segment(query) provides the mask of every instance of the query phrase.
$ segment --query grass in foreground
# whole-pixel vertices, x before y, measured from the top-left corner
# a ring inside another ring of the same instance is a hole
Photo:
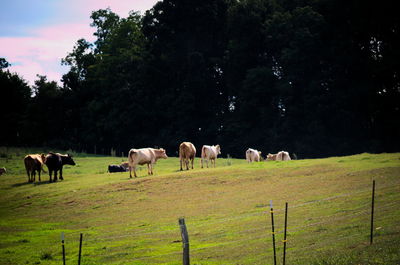
[[[192,264],[273,264],[273,258],[270,222],[269,201],[274,202],[278,264],[281,263],[283,233],[284,203],[289,203],[287,264],[400,264],[400,230],[398,205],[400,201],[400,154],[362,154],[353,156],[283,162],[264,162],[248,164],[243,160],[233,159],[218,159],[216,169],[199,169],[199,159],[195,161],[196,170],[180,172],[178,158],[157,161],[154,176],[147,176],[146,166],[138,171],[140,177],[129,180],[129,173],[107,173],[107,164],[119,164],[123,158],[92,156],[77,154],[75,160],[78,165],[65,167],[63,182],[48,183],[48,174],[43,174],[41,183],[27,183],[22,161],[25,151],[13,149],[0,157],[0,167],[5,166],[8,171],[0,184],[0,264],[61,264],[60,232],[64,232],[66,236],[67,263],[77,263],[79,233],[84,233],[82,264],[181,264],[181,244],[178,218],[184,215],[189,233]],[[375,236],[373,246],[369,245],[370,206],[372,178],[376,180]]]

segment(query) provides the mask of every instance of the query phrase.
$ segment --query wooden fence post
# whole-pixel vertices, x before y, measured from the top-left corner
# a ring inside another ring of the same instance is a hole
[[[374,225],[373,227],[374,215],[374,204],[375,188],[375,180],[373,180],[372,195],[371,213],[371,221],[370,240],[370,244],[374,243],[373,242],[373,229]]]
[[[184,218],[179,218],[179,222],[182,240],[183,248],[183,265],[190,265],[189,245],[189,239],[185,222]]]
[[[273,244],[274,260],[274,265],[276,265],[276,253],[275,240],[275,236],[274,225],[273,208],[272,201],[271,199],[270,204],[271,221],[272,227],[272,236]]]
[[[82,264],[81,263],[81,257],[82,243],[83,235],[84,234],[80,233],[80,241],[79,250],[78,261],[78,265]]]
[[[284,231],[284,237],[283,244],[284,242],[283,255],[283,265],[285,265],[286,257],[286,252],[287,236],[287,216],[288,208],[288,204],[286,201],[285,206],[285,214]]]
[[[63,261],[63,265],[67,264],[66,263],[65,258],[65,253],[64,238],[64,232],[61,232],[61,237],[62,249]]]

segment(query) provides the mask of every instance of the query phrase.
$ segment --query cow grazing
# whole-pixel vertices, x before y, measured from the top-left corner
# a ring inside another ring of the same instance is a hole
[[[260,162],[261,158],[261,152],[257,150],[250,148],[246,151],[246,160],[248,163],[253,162]]]
[[[136,171],[136,167],[138,164],[141,165],[147,164],[148,170],[148,174],[151,175],[153,174],[153,167],[157,160],[161,158],[165,159],[168,158],[168,157],[165,150],[161,148],[160,149],[148,148],[144,148],[140,149],[132,149],[129,151],[128,158],[129,166],[130,178],[132,178],[131,172],[133,168],[134,174],[134,176],[137,177]]]
[[[221,149],[219,145],[211,146],[207,145],[203,145],[201,153],[201,168],[203,168],[203,161],[206,160],[206,164],[208,169],[208,162],[210,159],[211,163],[211,167],[214,161],[214,168],[216,164],[217,155],[221,154]]]
[[[75,165],[75,163],[71,156],[68,154],[65,155],[57,153],[49,152],[49,153],[46,157],[45,164],[47,165],[49,172],[49,178],[50,176],[49,182],[52,182],[52,174],[54,171],[54,175],[53,182],[57,181],[57,173],[59,170],[59,176],[60,180],[64,180],[63,179],[62,173],[63,165],[69,164],[67,165]]]
[[[6,168],[4,167],[2,168],[0,168],[0,176],[5,173],[6,173]]]
[[[196,153],[196,149],[194,145],[192,143],[188,142],[182,142],[179,147],[179,154],[180,164],[180,168],[181,172],[183,170],[182,166],[183,162],[186,166],[186,169],[189,170],[189,161],[191,161],[191,168],[194,169],[193,164],[194,164],[194,160]]]
[[[36,173],[37,171],[38,175],[39,181],[41,181],[41,171],[43,171],[44,173],[43,167],[45,159],[45,155],[43,154],[29,154],[24,157],[24,163],[28,178],[28,182],[33,182],[35,181]]]
[[[276,154],[268,154],[267,156],[267,160],[278,161],[286,161],[291,160],[289,153],[284,151],[281,151]]]
[[[279,152],[278,152],[277,156],[277,160],[282,161],[287,161],[291,160],[289,153],[285,151],[281,151]]]

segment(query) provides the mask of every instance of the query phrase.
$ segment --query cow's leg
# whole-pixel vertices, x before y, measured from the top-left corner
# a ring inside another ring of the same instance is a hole
[[[49,182],[52,182],[52,170],[49,169]]]
[[[129,168],[130,178],[132,178],[132,173],[131,175],[132,167],[130,165]]]
[[[208,169],[209,167],[209,159],[206,159],[206,163]]]
[[[62,171],[62,167],[60,170],[59,179],[62,180],[63,180]]]
[[[182,164],[182,157],[180,160],[180,171],[183,171]]]
[[[54,170],[54,174],[53,181],[56,182],[57,180],[57,170]]]
[[[194,163],[194,157],[193,159],[192,157],[191,162],[192,169],[194,169],[193,165]]]
[[[30,174],[28,169],[26,170],[28,178],[28,182],[30,182]]]
[[[31,178],[31,182],[35,182],[36,172],[37,171],[33,170],[31,175],[32,177]]]
[[[136,170],[136,166],[134,166],[133,169],[134,173],[134,177],[137,177]]]
[[[41,167],[38,172],[38,179],[40,183],[41,181]]]

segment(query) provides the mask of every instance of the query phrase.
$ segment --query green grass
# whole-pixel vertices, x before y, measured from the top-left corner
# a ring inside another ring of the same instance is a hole
[[[47,152],[41,149],[0,148],[0,167],[7,167],[7,174],[1,176],[0,191],[0,264],[58,264],[62,263],[60,233],[65,232],[67,264],[77,264],[79,233],[84,233],[82,264],[182,264],[182,246],[178,222],[178,217],[185,217],[190,240],[191,264],[273,264],[269,201],[273,199],[278,261],[281,265],[283,232],[284,202],[289,202],[287,264],[400,264],[400,209],[400,154],[363,154],[351,156],[281,162],[264,162],[248,164],[244,159],[217,159],[217,168],[199,169],[199,158],[195,162],[195,170],[180,172],[178,158],[159,160],[155,167],[153,176],[147,176],[147,167],[140,167],[137,178],[130,179],[128,172],[111,174],[106,172],[108,164],[117,164],[127,159],[123,158],[74,154],[77,166],[66,166],[64,170],[64,181],[48,184],[48,174],[43,174],[41,183],[28,183],[22,160],[26,153]],[[371,183],[376,180],[375,236],[373,245],[369,246]]]

